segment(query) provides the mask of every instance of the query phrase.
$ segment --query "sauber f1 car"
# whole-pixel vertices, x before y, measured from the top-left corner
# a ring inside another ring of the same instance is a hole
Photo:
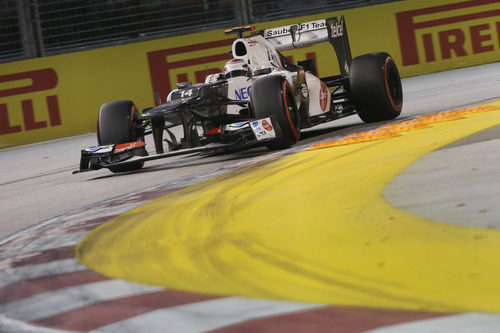
[[[218,153],[238,150],[262,144],[270,149],[282,149],[294,145],[300,138],[300,130],[357,113],[363,122],[376,122],[396,118],[401,112],[403,97],[401,81],[396,64],[389,54],[383,52],[367,54],[352,58],[345,21],[343,15],[340,20],[336,17],[299,24],[268,29],[244,37],[244,32],[253,31],[254,27],[240,27],[227,30],[226,34],[238,34],[230,53],[233,59],[227,63],[222,73],[209,75],[204,83],[194,84],[183,82],[177,84],[177,89],[170,92],[165,101],[157,94],[157,105],[145,109],[140,112],[132,101],[124,100],[110,102],[102,105],[98,115],[97,136],[98,146],[82,150],[79,172],[107,168],[114,173],[140,169],[145,161],[183,154],[196,153]],[[335,51],[340,69],[339,75],[320,78],[316,77],[314,60],[299,61],[297,65],[290,63],[279,51],[308,46],[329,41]],[[152,134],[156,153],[148,155],[144,137]]]

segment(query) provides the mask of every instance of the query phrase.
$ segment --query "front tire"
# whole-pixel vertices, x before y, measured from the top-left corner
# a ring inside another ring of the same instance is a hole
[[[403,103],[403,94],[400,76],[395,62],[389,54],[382,52],[364,55],[354,58],[351,64],[349,75],[349,80],[350,98],[360,118],[365,122],[369,123],[394,119],[400,115]]]
[[[252,87],[251,94],[251,107],[256,119],[260,119],[270,117],[277,122],[281,132],[281,136],[265,144],[270,150],[280,149],[285,149],[295,144],[298,140],[300,136],[300,120],[293,92],[288,82],[284,77],[277,75],[271,75],[257,80]]]
[[[136,132],[135,123],[139,116],[139,112],[133,102],[126,100],[120,100],[106,103],[102,105],[98,115],[97,130],[97,137],[99,145],[119,144],[137,141],[144,141],[144,137],[138,137]],[[109,167],[109,170],[113,172],[121,172],[137,170],[143,167],[144,162],[138,162],[125,165]],[[138,156],[148,156],[147,152],[145,148],[134,150],[134,154]]]

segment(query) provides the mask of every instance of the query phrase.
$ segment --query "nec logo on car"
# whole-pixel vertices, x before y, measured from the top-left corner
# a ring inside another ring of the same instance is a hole
[[[249,87],[245,87],[238,89],[234,90],[236,99],[241,100],[248,100],[250,96],[251,88],[253,86],[247,86]]]

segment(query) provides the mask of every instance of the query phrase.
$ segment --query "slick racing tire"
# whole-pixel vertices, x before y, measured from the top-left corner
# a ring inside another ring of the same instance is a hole
[[[136,120],[140,115],[134,103],[126,100],[120,100],[106,103],[102,105],[98,115],[97,130],[98,145],[105,145],[126,143],[136,141],[144,141],[143,137],[137,137],[134,125]],[[144,162],[138,162],[125,165],[109,167],[109,170],[113,172],[121,172],[137,170],[143,167]],[[135,155],[140,156],[148,156],[147,152],[144,147],[134,151]]]
[[[270,117],[278,124],[279,130],[275,129],[279,137],[265,144],[270,150],[280,149],[284,149],[293,145],[298,141],[300,134],[300,120],[292,88],[284,77],[277,75],[271,75],[260,79],[255,82],[252,87],[250,97],[252,110],[256,119],[260,119]]]
[[[355,58],[352,61],[349,74],[349,83],[350,99],[360,118],[365,122],[369,123],[394,119],[400,115],[403,103],[403,94],[400,76],[396,65],[391,56],[386,53],[380,52],[363,55]]]

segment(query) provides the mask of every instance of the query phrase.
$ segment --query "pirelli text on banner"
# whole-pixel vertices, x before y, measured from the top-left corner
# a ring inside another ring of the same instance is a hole
[[[10,74],[0,76],[0,82],[4,88],[0,90],[0,135],[17,133],[61,125],[62,124],[58,101],[58,97],[49,91],[57,87],[58,81],[58,77],[56,71],[52,68],[41,69]],[[32,96],[34,93],[47,91],[46,97],[44,96],[46,107],[36,111]],[[19,103],[8,103],[2,102],[2,98],[17,96],[21,99]],[[19,112],[20,108],[22,121],[14,122],[10,121],[15,112]]]
[[[423,8],[396,13],[397,24],[402,56],[403,66],[415,65],[491,52],[500,52],[500,2],[496,0],[474,0],[470,1],[455,2],[437,6]]]

